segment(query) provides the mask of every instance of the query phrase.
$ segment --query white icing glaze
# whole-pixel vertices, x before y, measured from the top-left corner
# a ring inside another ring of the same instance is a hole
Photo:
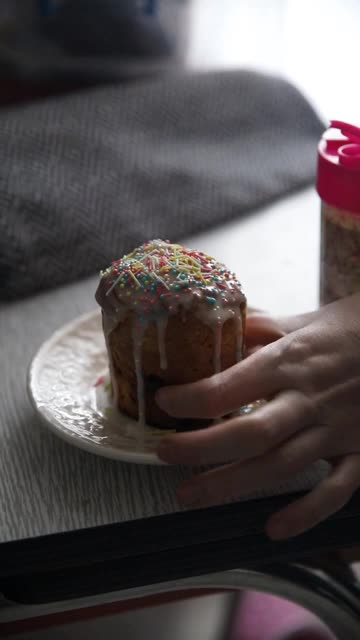
[[[160,361],[160,368],[163,370],[167,369],[167,359],[165,337],[166,329],[168,321],[168,316],[162,315],[157,318],[156,322],[157,328],[158,342],[158,346]]]
[[[133,347],[133,351],[137,385],[138,420],[140,429],[144,431],[145,425],[145,402],[144,381],[144,377],[142,371],[142,355],[143,339],[146,327],[145,323],[134,322],[132,329]]]
[[[118,387],[116,382],[116,378],[114,370],[114,365],[113,358],[109,344],[109,336],[111,332],[114,328],[114,318],[102,312],[102,320],[103,330],[108,357],[110,377],[112,389],[112,393],[113,401],[114,405],[117,406],[118,400]]]
[[[236,362],[240,362],[242,360],[243,352],[243,343],[244,339],[243,328],[243,321],[242,319],[240,310],[239,309],[236,315],[237,326],[237,330],[236,337],[237,335],[236,350]]]
[[[222,333],[223,325],[220,323],[216,323],[213,327],[214,342],[213,357],[213,362],[214,374],[220,373],[221,369],[221,357],[222,337]]]

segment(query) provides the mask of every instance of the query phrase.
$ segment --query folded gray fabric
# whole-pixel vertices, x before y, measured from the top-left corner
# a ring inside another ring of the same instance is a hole
[[[300,92],[284,80],[247,71],[238,72],[179,75],[144,82],[130,86],[113,86],[0,112],[0,299],[9,300],[68,282],[95,272],[141,241],[156,237],[174,240],[232,219],[312,181],[315,173],[316,145],[324,126]]]

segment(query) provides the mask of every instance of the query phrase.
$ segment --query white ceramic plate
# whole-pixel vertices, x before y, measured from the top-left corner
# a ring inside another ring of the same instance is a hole
[[[95,310],[67,324],[43,344],[35,356],[30,366],[28,382],[28,388],[32,404],[42,420],[53,432],[69,443],[92,453],[113,459],[140,464],[163,465],[156,453],[161,438],[172,431],[160,430],[150,426],[142,430],[136,421],[123,414],[113,407],[109,391],[110,385],[108,370],[108,361],[101,323],[101,314]],[[257,403],[242,408],[240,412],[244,414],[250,412],[256,408]]]
[[[66,325],[43,344],[31,363],[29,375],[28,388],[33,405],[44,423],[56,434],[71,444],[92,453],[110,458],[133,463],[158,465],[163,464],[156,455],[156,449],[165,432],[148,427],[144,433],[140,433],[137,422],[115,410],[111,404],[111,398],[108,391],[107,356],[101,325],[101,314],[96,311],[81,317]]]

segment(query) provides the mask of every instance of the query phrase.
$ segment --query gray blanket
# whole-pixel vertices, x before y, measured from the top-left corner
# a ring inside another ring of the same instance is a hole
[[[174,241],[232,219],[312,181],[314,177],[317,143],[324,126],[300,93],[284,80],[245,71],[168,76],[130,86],[116,85],[0,112],[0,300],[10,300],[69,282],[94,273],[141,241],[155,237],[169,238]]]

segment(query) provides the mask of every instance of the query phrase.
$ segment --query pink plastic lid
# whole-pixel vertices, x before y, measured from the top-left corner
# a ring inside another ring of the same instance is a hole
[[[322,200],[335,207],[353,212],[360,215],[360,128],[334,119],[322,138],[318,147],[317,190]],[[340,134],[334,130],[339,129]]]

